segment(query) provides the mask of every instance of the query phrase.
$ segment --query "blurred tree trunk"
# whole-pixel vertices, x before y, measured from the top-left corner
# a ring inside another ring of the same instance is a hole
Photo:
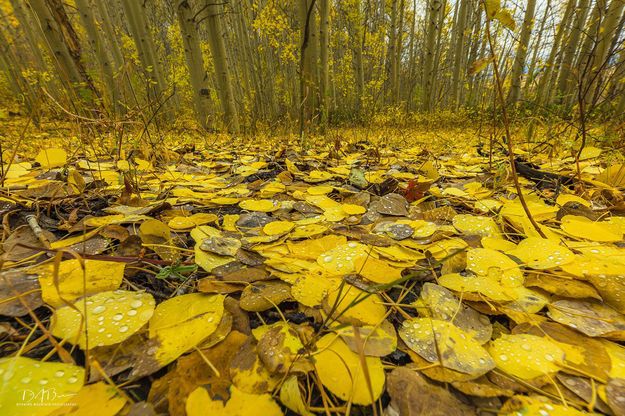
[[[327,126],[329,120],[330,96],[329,73],[329,52],[330,26],[329,22],[330,16],[330,0],[320,0],[319,8],[320,20],[320,101],[321,123],[324,128]]]
[[[522,76],[525,65],[533,23],[536,0],[528,0],[518,45],[513,64],[511,78],[511,85],[507,99],[508,103],[512,105],[516,104],[520,97]]]
[[[232,87],[230,69],[228,65],[224,37],[224,33],[221,26],[221,21],[223,10],[222,5],[211,0],[206,0],[205,4],[207,15],[206,21],[208,36],[209,46],[213,62],[222,110],[224,114],[224,122],[229,132],[235,133],[239,132],[240,128],[238,114],[234,99],[234,95]]]
[[[543,15],[542,14],[541,24],[538,31],[538,36],[533,44],[533,51],[526,78],[523,88],[523,95],[528,96],[535,79],[535,73],[539,58],[538,52],[542,49],[542,42],[543,36],[545,32],[545,26],[547,22],[547,16],[550,9],[551,4],[551,0],[547,0],[547,1]]]
[[[303,139],[306,125],[312,122],[314,115],[314,99],[316,87],[315,82],[315,65],[314,34],[316,25],[314,24],[315,18],[314,14],[315,0],[298,0],[298,14],[300,26],[300,34],[301,38],[299,74],[300,83],[299,94],[300,98],[299,107],[299,135]]]
[[[142,67],[148,82],[147,88],[149,102],[150,100],[157,111],[160,106],[164,111],[164,115],[168,120],[173,117],[174,106],[167,95],[167,87],[160,62],[157,58],[156,50],[150,29],[145,16],[145,5],[140,4],[138,0],[122,0],[122,3],[132,37],[135,44]]]
[[[386,61],[386,68],[385,93],[386,101],[392,105],[397,105],[396,96],[397,87],[396,82],[398,69],[396,57],[398,32],[397,28],[399,0],[392,0],[391,7],[390,22],[390,26],[388,34],[388,43]]]
[[[432,111],[435,100],[435,81],[436,75],[434,71],[435,65],[434,61],[437,54],[436,48],[438,35],[440,30],[439,23],[442,10],[442,0],[429,0],[428,5],[428,18],[426,36],[426,41],[424,49],[423,82],[422,91],[423,91],[422,104],[423,111]]]
[[[598,31],[599,35],[594,53],[590,57],[590,63],[589,67],[588,78],[585,83],[587,86],[587,91],[584,95],[586,100],[590,104],[587,108],[594,106],[599,100],[603,83],[603,75],[610,59],[610,48],[614,37],[618,38],[620,34],[618,30],[621,17],[625,4],[625,0],[612,0],[608,8],[605,19],[602,22]]]
[[[575,16],[569,39],[565,46],[563,53],[562,65],[560,67],[560,72],[558,76],[557,87],[559,102],[564,103],[570,102],[570,96],[574,82],[574,73],[575,57],[580,46],[580,41],[590,6],[590,0],[580,0],[575,11]]]
[[[75,0],[78,11],[90,45],[95,54],[99,66],[104,94],[108,99],[109,108],[116,113],[120,113],[121,107],[119,104],[119,99],[114,81],[113,71],[109,57],[104,47],[103,41],[96,25],[92,7],[87,0]]]
[[[177,10],[178,22],[180,27],[183,43],[184,51],[192,92],[192,97],[196,115],[198,121],[202,127],[207,128],[210,111],[210,99],[209,88],[202,53],[195,22],[193,10],[190,4],[189,0],[182,0],[178,2]]]
[[[563,16],[557,28],[552,47],[550,53],[546,62],[544,71],[539,82],[537,94],[537,103],[540,105],[544,105],[549,104],[552,93],[551,89],[553,74],[557,72],[556,63],[556,59],[560,53],[561,49],[561,42],[567,29],[572,14],[575,8],[576,2],[575,0],[567,0],[566,7]]]
[[[81,52],[77,37],[68,19],[62,4],[54,0],[48,0],[52,5],[51,9],[45,0],[28,0],[36,16],[46,44],[60,73],[69,87],[68,91],[72,91],[78,99],[87,105],[88,109],[73,104],[78,111],[85,111],[89,113],[95,110],[95,100],[100,96],[81,61]],[[64,35],[64,30],[67,36]]]
[[[464,74],[466,73],[465,50],[465,43],[467,42],[466,31],[468,11],[468,4],[470,0],[459,0],[458,11],[454,28],[453,41],[454,55],[452,70],[451,90],[449,98],[453,108],[457,108],[462,104],[460,100],[461,93],[464,88]]]

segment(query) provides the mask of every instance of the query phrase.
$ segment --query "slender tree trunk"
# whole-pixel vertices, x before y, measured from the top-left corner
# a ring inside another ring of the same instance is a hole
[[[330,16],[330,0],[320,0],[319,8],[320,14],[320,92],[321,124],[325,127],[327,126],[329,119],[329,107],[330,96],[329,73],[329,52],[330,26],[329,22]]]
[[[541,105],[548,104],[552,93],[550,90],[553,74],[556,73],[556,59],[560,51],[560,45],[570,19],[570,17],[574,10],[576,2],[575,0],[568,0],[566,6],[564,14],[557,29],[549,56],[546,63],[544,72],[539,82],[537,102]]]
[[[569,96],[574,83],[574,78],[573,74],[575,63],[575,57],[577,53],[577,49],[580,45],[580,39],[584,29],[584,25],[589,12],[590,0],[579,0],[575,13],[575,17],[571,31],[571,34],[563,52],[563,57],[558,78],[557,90],[559,95],[559,102],[567,102],[573,98]]]
[[[399,104],[400,98],[400,93],[401,87],[400,83],[401,67],[401,59],[403,44],[403,28],[404,24],[405,4],[405,0],[400,0],[399,17],[399,23],[397,27],[396,39],[395,54],[394,58],[395,60],[394,101],[395,105]]]
[[[54,62],[66,83],[70,86],[69,90],[74,92],[76,96],[90,107],[86,112],[90,112],[94,110],[94,104],[95,100],[98,96],[97,92],[92,82],[85,69],[80,61],[80,51],[75,49],[80,45],[73,45],[73,51],[64,36],[60,25],[51,12],[44,0],[29,0],[29,3],[35,13],[47,47],[53,57]],[[64,15],[64,10],[57,10],[54,13]],[[81,111],[86,109],[79,107],[76,108]]]
[[[545,31],[545,27],[547,20],[547,16],[550,9],[551,4],[551,0],[547,0],[545,8],[541,21],[540,27],[538,31],[538,36],[534,43],[532,56],[529,67],[525,83],[523,88],[524,90],[524,95],[528,95],[531,87],[535,78],[535,73],[538,62],[538,53],[542,48],[542,41],[543,35]]]
[[[422,106],[425,111],[432,111],[435,100],[435,75],[434,70],[435,64],[437,36],[439,32],[438,28],[442,4],[441,0],[429,0],[429,15],[426,38],[424,63],[423,84],[422,90],[423,90]]]
[[[299,131],[300,139],[304,142],[305,125],[312,120],[311,104],[314,86],[314,80],[312,72],[311,57],[312,53],[310,45],[312,40],[310,35],[313,30],[315,0],[299,0],[299,8],[298,6],[300,26],[301,38],[299,74],[299,93],[300,97],[299,110]]]
[[[197,119],[201,126],[207,129],[210,112],[210,97],[205,68],[199,39],[196,27],[193,10],[190,4],[189,0],[182,0],[178,2],[177,11],[178,21],[180,28],[182,37],[185,56],[192,92],[193,102]]]
[[[80,15],[83,26],[87,34],[88,40],[91,47],[95,54],[100,70],[104,94],[107,96],[110,107],[115,113],[119,113],[120,109],[118,98],[117,89],[115,86],[112,66],[108,55],[105,49],[104,44],[96,25],[92,7],[87,0],[75,0],[76,5]]]
[[[396,95],[397,85],[395,84],[397,71],[396,51],[397,47],[397,32],[398,6],[399,0],[392,0],[391,7],[390,23],[386,61],[386,66],[387,70],[385,84],[385,96],[388,102],[393,105],[397,104],[395,100]]]
[[[228,131],[235,133],[240,131],[239,119],[232,86],[230,69],[228,65],[225,45],[224,34],[221,24],[221,19],[223,11],[222,5],[211,0],[206,0],[205,4],[208,15],[206,21],[208,33],[209,46],[215,71],[220,100],[225,121]]]
[[[612,0],[608,8],[606,16],[602,23],[598,32],[600,36],[598,40],[594,53],[591,57],[591,63],[588,78],[585,83],[588,87],[585,96],[587,103],[587,108],[592,108],[597,102],[599,98],[602,81],[602,73],[606,66],[608,60],[613,37],[617,37],[620,35],[617,30],[625,4],[625,0]]]
[[[460,105],[460,97],[463,87],[464,78],[463,76],[466,71],[465,63],[464,61],[466,37],[466,28],[468,12],[468,4],[470,0],[459,0],[458,14],[456,20],[454,37],[453,41],[454,53],[454,57],[452,67],[452,76],[450,98],[453,107],[456,108]]]
[[[508,103],[512,105],[516,104],[520,97],[521,85],[521,80],[524,68],[528,50],[529,42],[533,26],[534,14],[536,4],[536,0],[528,0],[523,23],[521,30],[519,41],[512,69],[511,80],[511,85],[507,99]]]
[[[127,18],[127,22],[134,42],[136,46],[141,63],[147,79],[149,83],[147,90],[149,99],[157,103],[162,103],[162,108],[165,112],[166,118],[170,119],[173,115],[173,106],[167,96],[167,87],[160,62],[157,58],[156,50],[151,32],[148,23],[146,19],[145,10],[137,0],[121,0]]]

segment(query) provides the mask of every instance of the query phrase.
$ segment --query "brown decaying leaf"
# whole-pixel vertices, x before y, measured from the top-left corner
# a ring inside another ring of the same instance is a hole
[[[443,387],[435,385],[428,381],[417,372],[406,368],[399,367],[390,372],[387,378],[387,390],[391,397],[391,406],[403,416],[418,416],[422,415],[437,416],[458,416],[475,415],[475,409],[463,403],[450,392]]]

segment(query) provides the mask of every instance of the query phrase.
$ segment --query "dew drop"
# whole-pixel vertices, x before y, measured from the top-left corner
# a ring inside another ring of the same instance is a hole
[[[25,384],[29,383],[31,380],[31,378],[29,377],[25,377],[20,380],[20,381]]]
[[[129,316],[135,316],[137,313],[138,312],[134,309],[132,309],[127,312],[128,317]]]
[[[508,360],[508,356],[504,354],[502,354],[498,357],[503,361],[507,361]]]
[[[119,332],[127,332],[128,330],[128,326],[124,325],[125,326],[121,326],[119,329]]]
[[[63,370],[60,370],[56,371],[54,375],[57,377],[61,377],[65,375],[65,372]]]
[[[142,306],[143,304],[143,302],[139,300],[135,300],[131,302],[130,305],[133,308],[138,308]]]
[[[67,382],[70,384],[76,383],[78,380],[78,378],[74,376],[73,376],[69,378],[68,378]]]
[[[120,313],[115,314],[112,318],[115,321],[119,321],[123,319],[123,315]]]
[[[102,305],[99,305],[95,307],[92,312],[95,314],[98,314],[104,312],[106,309],[106,307]]]

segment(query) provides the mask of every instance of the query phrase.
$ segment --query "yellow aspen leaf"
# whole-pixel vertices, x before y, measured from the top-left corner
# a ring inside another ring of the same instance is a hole
[[[76,301],[73,306],[65,306],[57,309],[51,319],[50,332],[57,337],[62,338],[85,349],[87,345],[87,332],[90,347],[112,345],[122,342],[141,329],[150,319],[154,311],[155,302],[151,294],[146,293],[117,290],[115,291],[101,292],[95,295]],[[86,316],[86,322],[82,317]]]
[[[354,242],[348,242],[347,244],[341,245],[326,251],[317,258],[317,263],[328,272],[332,274],[342,274],[353,273],[355,270],[355,262],[357,258],[367,256],[367,247],[362,244]]]
[[[202,387],[196,388],[188,397],[186,403],[186,410],[187,416],[203,416],[207,415],[216,416],[255,416],[259,415],[268,416],[282,416],[283,414],[280,408],[269,394],[249,394],[239,390],[236,386],[232,386],[230,390],[230,397],[226,404],[219,399],[213,400],[209,397],[208,392]]]
[[[91,416],[95,415],[100,416],[113,416],[117,415],[126,403],[126,399],[119,395],[118,390],[114,387],[103,382],[99,382],[91,385],[84,386],[77,394],[72,396],[68,403],[60,409],[53,412],[49,416]]]
[[[299,386],[297,376],[293,375],[285,380],[280,389],[280,394],[279,396],[281,403],[289,409],[301,416],[314,416],[308,409],[303,399]]]
[[[54,307],[59,307],[73,301],[82,296],[89,296],[99,292],[115,290],[121,285],[124,273],[125,264],[121,262],[115,262],[86,259],[81,263],[77,258],[60,262],[57,275],[55,280],[54,263],[48,263],[41,270],[39,276],[42,292],[42,298],[48,304]]]
[[[363,256],[357,258],[354,263],[356,272],[370,281],[382,284],[387,284],[401,279],[401,275],[402,269],[389,266],[385,261],[369,256]]]
[[[500,231],[499,227],[492,218],[488,217],[465,214],[458,214],[453,219],[453,224],[455,228],[463,234],[472,235],[478,235],[483,237],[500,235]]]
[[[503,416],[530,415],[569,416],[581,416],[588,415],[588,413],[578,410],[573,407],[554,403],[545,397],[541,396],[522,396],[518,395],[509,399],[503,406],[499,412],[499,414]]]
[[[224,312],[224,295],[206,295],[199,293],[194,293],[174,297],[159,304],[149,322],[149,338],[158,338],[160,344],[154,356],[160,364],[164,365],[174,360],[187,351],[197,345],[213,333],[217,328]]]
[[[610,226],[600,222],[595,222],[583,216],[565,215],[561,220],[561,229],[569,235],[587,240],[599,242],[614,242],[623,240],[623,234],[618,234],[613,231]]]
[[[57,148],[48,148],[40,151],[37,155],[35,159],[42,167],[46,169],[50,169],[66,165],[67,159],[67,153],[63,149]]]
[[[541,376],[553,374],[559,371],[564,363],[564,351],[554,342],[546,338],[528,334],[520,334],[510,335],[502,334],[501,337],[493,341],[489,347],[489,352],[493,358],[498,368],[513,376],[526,380],[530,380]]]
[[[55,362],[43,362],[28,358],[19,356],[0,359],[0,377],[3,381],[0,390],[0,408],[3,415],[18,416],[41,416],[46,415],[55,410],[63,408],[66,402],[71,401],[83,386],[84,376],[84,369],[74,365]]]
[[[362,206],[354,204],[342,204],[341,207],[343,211],[349,215],[356,215],[363,214],[366,212],[366,208]]]
[[[611,367],[608,374],[609,374],[610,378],[614,379],[616,378],[625,379],[625,347],[610,341],[606,340],[601,340],[610,358],[611,363]]]
[[[321,185],[319,186],[310,186],[306,191],[308,194],[313,195],[324,195],[328,194],[333,191],[334,188],[331,186],[325,186]]]
[[[179,258],[180,252],[173,247],[170,228],[162,222],[158,220],[151,219],[142,223],[138,230],[138,234],[144,245],[155,252],[164,260],[174,262]]]
[[[468,333],[449,322],[430,318],[412,318],[404,321],[399,331],[399,335],[409,348],[431,363],[439,363],[445,368],[474,376],[480,376],[494,368],[495,364],[486,350]]]
[[[316,370],[323,385],[336,396],[345,401],[350,401],[355,404],[364,405],[372,404],[379,398],[383,391],[385,380],[385,375],[381,360],[377,357],[366,356],[363,363],[359,355],[351,351],[345,342],[335,334],[331,333],[319,339],[316,344],[317,351],[314,355]]]
[[[397,334],[394,327],[388,320],[383,320],[380,325],[374,326],[367,325],[363,326],[348,326],[337,328],[336,331],[352,351],[356,353],[362,352],[365,356],[375,356],[382,357],[392,353],[397,349]]]
[[[481,238],[481,244],[483,248],[506,252],[507,251],[515,249],[517,245],[509,241],[499,237],[494,237],[489,236]]]
[[[506,253],[516,257],[522,261],[525,266],[535,269],[542,270],[554,268],[573,262],[575,258],[574,254],[567,248],[551,240],[537,237],[530,237],[521,241],[515,249]]]
[[[244,200],[239,203],[240,207],[245,210],[261,212],[271,212],[275,211],[280,208],[280,202],[271,200]]]
[[[267,235],[281,235],[287,233],[292,230],[295,226],[294,222],[288,221],[273,221],[263,226],[263,232]]]
[[[336,279],[317,274],[309,273],[296,278],[291,288],[291,294],[294,299],[303,305],[311,307],[314,307],[320,304],[327,295],[329,291],[336,289],[341,280]]]
[[[385,319],[386,310],[379,295],[365,292],[353,286],[345,285],[330,291],[323,303],[323,307],[326,313],[341,322],[350,323],[356,325],[377,325]]]

